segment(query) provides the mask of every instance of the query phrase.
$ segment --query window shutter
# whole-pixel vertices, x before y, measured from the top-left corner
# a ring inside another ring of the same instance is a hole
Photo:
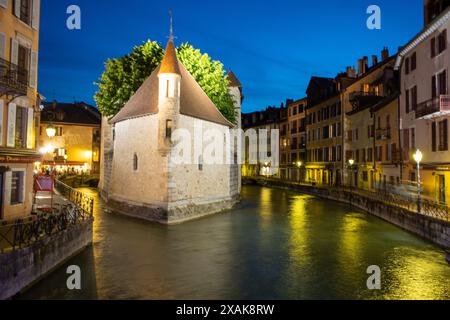
[[[14,0],[14,13],[16,17],[20,18],[20,12],[21,4],[21,0]]]
[[[435,152],[436,152],[436,141],[437,143],[436,134],[436,124],[434,121],[432,124],[432,151]]]
[[[25,204],[26,202],[26,171],[23,171],[22,174],[22,178],[20,182],[21,193],[20,202],[21,203]]]
[[[406,113],[409,113],[410,109],[410,97],[409,90],[406,90],[405,93],[405,107]]]
[[[27,149],[33,149],[34,135],[33,136],[34,128],[34,111],[32,108],[28,108],[27,121]]]
[[[433,37],[430,42],[431,48],[431,56],[433,59],[436,55],[436,39],[437,38]]]
[[[0,146],[4,145],[3,144],[3,126],[3,122],[4,106],[4,102],[1,98],[0,101]]]
[[[10,171],[6,171],[4,177],[5,181],[4,182],[5,193],[4,194],[4,202],[6,205],[10,205],[11,201],[11,192],[12,176],[12,172]]]
[[[7,138],[7,146],[10,147],[15,147],[15,134],[16,114],[16,104],[12,103],[10,103],[8,107],[8,117]]]
[[[39,0],[33,0],[32,7],[32,28],[36,30],[38,30],[39,26]]]
[[[29,83],[30,87],[37,89],[37,71],[38,57],[38,53],[34,51],[32,52],[31,53],[30,72],[29,78],[30,76]]]
[[[17,40],[15,39],[11,39],[11,63],[15,64],[16,66],[18,63],[18,57],[19,45]]]
[[[432,83],[431,81],[432,89],[432,98],[435,98],[437,95],[436,77],[436,75],[433,75],[432,78]]]
[[[0,0],[0,6],[6,8],[7,8],[7,0]]]
[[[445,119],[443,122],[443,150],[446,151],[448,150],[448,119]]]
[[[5,53],[6,41],[6,37],[4,33],[0,33],[0,58],[6,59],[5,58]]]

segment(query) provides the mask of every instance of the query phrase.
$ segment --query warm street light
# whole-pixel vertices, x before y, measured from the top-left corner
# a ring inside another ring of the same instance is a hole
[[[353,166],[355,162],[354,159],[349,159],[350,172],[351,177],[349,178],[351,178],[350,181],[350,186],[352,189],[353,183]]]
[[[50,125],[46,128],[47,137],[48,136],[50,138],[55,137],[56,133],[56,128],[54,126]]]
[[[296,163],[296,164],[299,169],[302,165],[302,162],[300,161]]]
[[[417,164],[417,184],[418,196],[417,203],[418,213],[422,212],[421,211],[421,189],[420,170],[420,162],[421,162],[423,158],[423,154],[422,153],[418,148],[416,152],[413,156],[413,157]]]

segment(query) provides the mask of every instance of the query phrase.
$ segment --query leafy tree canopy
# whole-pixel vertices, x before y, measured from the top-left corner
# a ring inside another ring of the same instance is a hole
[[[161,62],[164,54],[164,50],[158,42],[148,41],[140,46],[134,47],[133,51],[124,57],[113,59],[108,59],[105,64],[105,70],[96,84],[99,90],[95,94],[94,99],[101,113],[106,116],[112,116],[118,113],[134,93],[142,84],[145,80]],[[223,66],[221,62],[212,60],[207,54],[204,54],[187,43],[186,43],[177,48],[177,56],[186,68],[217,107],[222,114],[230,121],[235,122],[235,116],[232,96],[228,93],[228,81],[225,76]]]

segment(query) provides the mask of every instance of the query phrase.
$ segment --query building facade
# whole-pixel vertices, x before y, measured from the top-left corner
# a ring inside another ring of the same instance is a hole
[[[448,76],[450,69],[450,50],[449,46],[450,38],[448,30],[450,29],[450,5],[448,1],[425,1],[425,26],[423,30],[400,50],[396,63],[396,67],[400,73],[401,98],[400,103],[401,133],[402,156],[403,160],[402,179],[405,184],[416,184],[418,177],[417,167],[412,155],[419,149],[423,154],[420,176],[422,183],[422,196],[446,205],[450,200],[450,152],[448,142],[449,137],[450,103]]]
[[[39,150],[43,157],[41,164],[42,169],[48,169],[55,170],[60,173],[86,173],[95,174],[99,173],[100,167],[100,158],[101,116],[98,109],[85,103],[53,103],[43,103],[44,108],[41,112],[41,121],[38,133]]]
[[[382,53],[382,59],[379,63],[377,56],[372,56],[372,64],[369,68],[368,58],[364,57],[358,61],[358,75],[342,92],[342,101],[345,114],[344,128],[345,134],[344,153],[345,157],[344,168],[346,184],[366,190],[373,190],[387,186],[386,175],[376,170],[376,162],[390,161],[393,145],[396,149],[397,144],[391,136],[381,133],[382,129],[389,130],[397,119],[396,114],[388,115],[378,122],[373,113],[372,108],[390,99],[390,96],[396,93],[396,81],[394,70],[395,57],[389,57],[389,52],[385,48]],[[376,143],[381,140],[387,141],[388,145],[384,149],[384,144]]]
[[[6,220],[24,217],[30,214],[32,210],[32,200],[34,163],[41,160],[37,150],[36,131],[39,121],[40,98],[38,94],[38,81],[37,77],[38,65],[40,0],[0,0],[0,7],[0,190],[0,220]]]
[[[246,135],[243,142],[244,146],[243,157],[242,175],[247,177],[256,176],[276,177],[278,178],[287,176],[287,172],[289,152],[288,120],[287,109],[283,102],[280,107],[267,107],[266,110],[242,114],[242,127]],[[272,134],[277,132],[279,151],[276,155],[272,155],[272,147],[275,147],[272,143]],[[261,150],[259,140],[263,141],[262,132],[266,132],[267,142],[264,146],[265,150]],[[276,156],[278,163],[269,159]],[[255,139],[249,139],[252,135]],[[286,102],[290,103],[290,99]]]
[[[307,135],[306,146],[307,151],[306,174],[306,182],[316,185],[334,186],[341,184],[342,168],[342,108],[340,98],[338,82],[332,78],[312,77],[307,89],[308,103],[306,110],[306,131]]]
[[[288,121],[287,132],[288,138],[286,139],[288,150],[286,154],[286,160],[287,168],[286,179],[300,182],[305,180],[305,166],[307,158],[306,141],[306,117],[307,99],[303,98],[287,105],[288,111]]]

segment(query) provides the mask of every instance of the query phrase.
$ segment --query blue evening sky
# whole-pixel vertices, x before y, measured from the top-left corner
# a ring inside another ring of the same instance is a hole
[[[195,0],[46,0],[42,2],[41,17],[39,80],[39,90],[48,100],[92,102],[96,87],[93,83],[98,79],[104,68],[103,63],[108,57],[120,57],[148,39],[156,40],[165,44],[169,29],[168,9],[172,9],[174,13],[174,32],[177,37],[176,43],[188,42],[222,62],[227,70],[233,70],[242,83],[246,98],[243,106],[244,112],[262,109],[269,105],[278,105],[287,98],[302,98],[311,75],[334,77],[348,65],[356,65],[357,59],[365,55],[380,54],[382,47],[388,45],[391,54],[421,30],[423,23],[423,0],[337,0],[307,1],[291,0],[263,1],[231,0],[211,1]],[[71,31],[66,28],[66,8],[72,4],[80,5],[82,15],[82,31]],[[380,5],[382,12],[382,30],[369,30],[366,26],[366,8],[372,4]]]

